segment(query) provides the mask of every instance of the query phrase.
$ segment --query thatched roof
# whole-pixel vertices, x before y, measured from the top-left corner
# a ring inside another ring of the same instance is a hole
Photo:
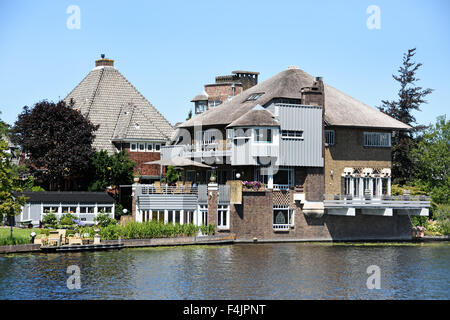
[[[198,115],[177,127],[191,127],[195,125],[209,126],[224,125],[228,125],[242,116],[252,109],[257,104],[264,106],[274,98],[282,98],[301,99],[300,89],[304,87],[312,87],[315,78],[302,70],[295,67],[291,67],[287,69],[239,94],[229,101]],[[328,125],[337,126],[350,126],[395,129],[410,129],[410,126],[398,121],[336,89],[329,85],[325,84],[325,120]],[[247,100],[251,95],[257,93],[263,93],[257,100]]]
[[[237,119],[227,126],[227,128],[236,127],[258,126],[275,127],[279,127],[280,123],[274,119],[274,115],[269,111],[264,109],[257,108],[249,111],[242,116]]]
[[[207,101],[208,99],[208,94],[205,92],[202,93],[197,95],[191,100],[191,102],[202,101]]]

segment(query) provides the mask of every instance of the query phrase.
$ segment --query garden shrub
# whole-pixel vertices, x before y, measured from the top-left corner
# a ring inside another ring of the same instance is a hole
[[[58,223],[58,219],[56,215],[53,213],[48,213],[43,217],[43,221],[42,222],[45,227],[54,228],[56,227]]]

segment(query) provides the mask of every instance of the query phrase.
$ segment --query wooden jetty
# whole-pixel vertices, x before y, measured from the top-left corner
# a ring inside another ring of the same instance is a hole
[[[125,246],[124,245],[123,243],[117,243],[113,244],[91,244],[75,245],[71,245],[49,246],[50,245],[41,246],[40,249],[44,252],[65,252],[88,251],[111,250],[117,249],[121,249]]]

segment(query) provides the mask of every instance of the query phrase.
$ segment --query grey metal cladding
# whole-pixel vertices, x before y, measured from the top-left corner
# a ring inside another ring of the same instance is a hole
[[[298,130],[303,131],[303,139],[293,138],[283,138],[280,132],[280,158],[279,165],[286,166],[302,166],[323,167],[324,161],[322,151],[322,107],[288,104],[275,104],[275,106],[270,106],[278,116],[282,130]]]

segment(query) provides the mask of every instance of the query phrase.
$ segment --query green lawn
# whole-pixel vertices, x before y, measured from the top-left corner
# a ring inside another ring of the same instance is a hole
[[[23,244],[25,244],[30,243],[31,237],[30,238],[30,233],[34,231],[38,235],[41,233],[41,229],[36,228],[32,229],[24,228],[14,228],[13,231],[13,240],[10,239],[10,227],[0,227],[0,245]]]

